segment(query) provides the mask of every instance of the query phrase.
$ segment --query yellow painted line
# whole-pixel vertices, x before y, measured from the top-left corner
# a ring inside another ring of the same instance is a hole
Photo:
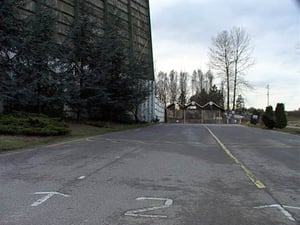
[[[250,180],[258,189],[263,189],[267,187],[261,181],[257,179],[253,173],[241,162],[240,162],[238,158],[234,156],[232,152],[226,147],[212,131],[206,126],[205,126],[208,131],[213,137],[225,152],[228,156],[234,160],[234,162],[242,168],[246,175]]]

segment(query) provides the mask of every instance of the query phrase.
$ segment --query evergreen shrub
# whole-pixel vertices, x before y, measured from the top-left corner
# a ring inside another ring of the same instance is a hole
[[[266,110],[263,115],[262,118],[264,124],[267,128],[272,129],[275,127],[275,123],[274,114],[273,108],[272,106],[268,106],[267,108],[266,106]]]
[[[24,135],[47,136],[64,135],[69,133],[70,131],[66,123],[60,119],[56,118],[50,118],[44,115],[40,114],[36,114],[19,112],[16,112],[11,114],[5,115],[0,115],[0,134]]]
[[[285,112],[285,108],[283,103],[278,103],[275,110],[275,114],[276,122],[275,127],[281,129],[285,128],[287,125],[287,117]]]

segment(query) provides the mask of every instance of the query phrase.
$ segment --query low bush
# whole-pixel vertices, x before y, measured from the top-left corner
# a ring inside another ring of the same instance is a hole
[[[0,134],[25,135],[45,136],[64,135],[70,132],[69,128],[65,122],[58,118],[50,118],[44,115],[40,114],[36,114],[20,112],[16,112],[11,114],[5,115],[0,115]]]

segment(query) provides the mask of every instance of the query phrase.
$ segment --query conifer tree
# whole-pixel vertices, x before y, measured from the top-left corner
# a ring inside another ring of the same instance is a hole
[[[130,113],[134,115],[136,121],[139,120],[138,115],[138,107],[148,96],[153,87],[143,78],[145,73],[149,71],[147,62],[142,57],[140,61],[135,60],[131,61],[129,59],[130,50],[128,41],[127,43],[122,36],[123,25],[118,16],[115,15],[109,18],[105,27],[101,45],[102,47],[100,63],[102,73],[104,77],[105,83],[106,102],[103,102],[103,114],[107,120],[121,120],[128,119]]]
[[[0,68],[0,104],[2,100],[6,106],[6,110],[9,110],[7,105],[12,105],[15,99],[14,99],[16,87],[14,73],[16,56],[20,47],[20,43],[22,42],[22,28],[23,30],[22,22],[19,18],[19,13],[18,8],[22,2],[21,0],[2,0],[0,6]]]
[[[75,15],[66,39],[65,41],[63,50],[66,56],[65,69],[64,69],[68,81],[66,89],[67,91],[67,97],[66,104],[77,114],[77,118],[81,117],[83,113],[86,114],[88,103],[88,98],[93,96],[91,84],[92,85],[98,84],[91,72],[91,64],[94,56],[92,52],[95,52],[97,35],[96,34],[99,30],[91,8],[86,1],[80,0],[75,1]]]
[[[147,66],[142,57],[140,61],[133,60],[133,63],[129,59],[129,44],[124,37],[125,26],[120,18],[117,14],[118,10],[108,11],[104,26],[100,29],[97,25],[92,9],[86,1],[75,0],[75,17],[65,43],[64,43],[66,55],[65,70],[68,86],[65,88],[67,92],[67,105],[77,114],[77,118],[83,117],[95,117],[108,120],[122,120],[130,112],[136,115],[138,105],[148,97],[148,88],[144,79],[142,79]]]
[[[220,89],[219,91],[216,85],[213,85],[212,88],[211,87],[208,93],[204,88],[201,92],[198,92],[190,98],[190,101],[194,101],[201,105],[204,105],[209,102],[212,101],[219,105],[220,107],[224,107],[224,97]]]
[[[274,113],[273,108],[272,106],[268,106],[267,108],[266,106],[266,111],[264,113],[262,117],[263,122],[267,128],[272,129],[275,127]]]
[[[286,127],[287,125],[287,119],[285,111],[285,108],[283,103],[278,103],[275,110],[275,116],[276,122],[275,127],[281,129]]]
[[[50,8],[46,4],[46,0],[38,0],[35,4],[34,12],[24,20],[26,27],[24,39],[18,51],[15,75],[18,88],[16,95],[18,106],[16,109],[21,110],[56,115],[62,113],[63,104],[61,82],[57,72],[57,62],[59,61],[58,46],[55,38],[56,30],[56,18]]]

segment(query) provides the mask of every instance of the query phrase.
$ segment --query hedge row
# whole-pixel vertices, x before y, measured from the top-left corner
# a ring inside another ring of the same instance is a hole
[[[0,134],[23,135],[49,136],[64,135],[70,132],[70,131],[66,123],[57,118],[50,118],[44,115],[40,114],[35,114],[18,112],[7,115],[0,115]]]
[[[275,127],[276,128],[282,129],[286,127],[287,125],[287,118],[284,105],[283,103],[278,103],[276,107],[275,113],[274,114],[273,107],[271,106],[266,107],[266,111],[264,113],[262,117],[263,122],[267,128],[272,129]]]

